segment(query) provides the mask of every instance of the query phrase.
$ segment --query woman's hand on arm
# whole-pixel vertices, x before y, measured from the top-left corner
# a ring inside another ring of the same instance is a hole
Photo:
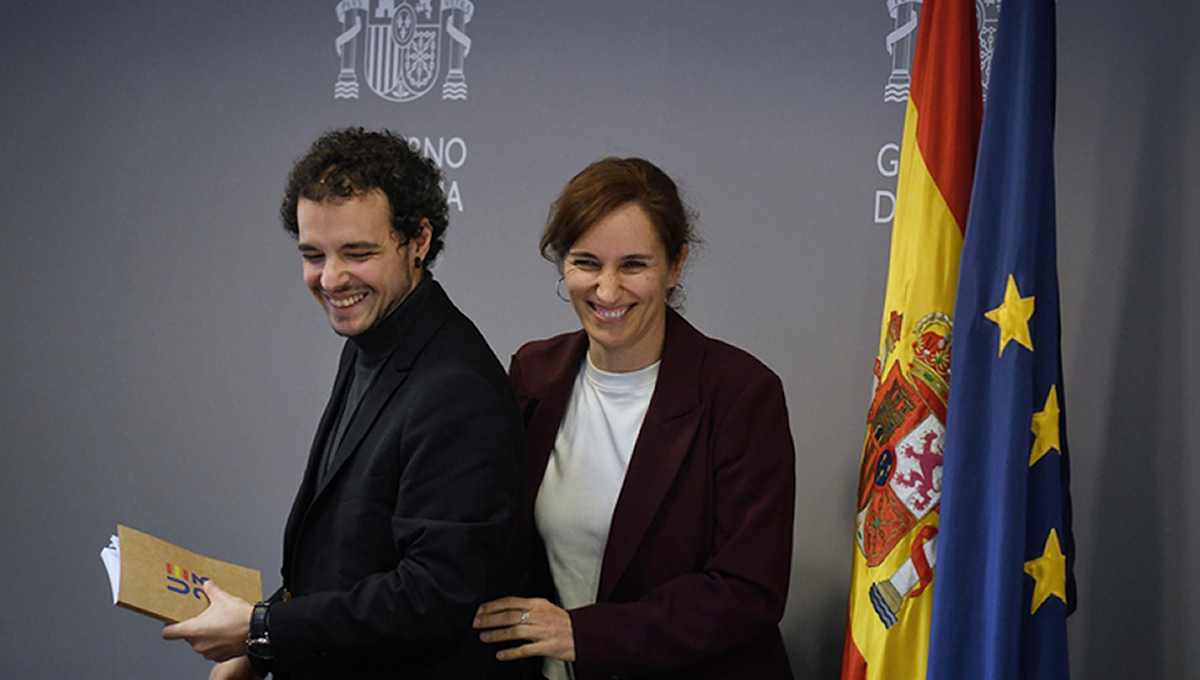
[[[573,630],[570,616],[567,611],[544,599],[538,598],[531,599],[514,597],[505,597],[482,604],[475,615],[474,628],[481,630],[480,639],[486,643],[493,643],[513,641],[526,641],[528,643],[498,651],[496,655],[499,660],[507,661],[533,657],[547,657],[570,662],[575,662],[575,648]]]

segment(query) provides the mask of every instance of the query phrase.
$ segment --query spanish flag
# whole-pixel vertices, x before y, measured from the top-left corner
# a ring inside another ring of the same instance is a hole
[[[859,476],[855,542],[842,680],[925,680],[928,657],[933,577],[936,564],[944,437],[948,398],[956,287],[969,207],[983,107],[975,0],[925,0],[920,20],[902,145],[888,279],[878,357],[875,363],[876,388],[869,411]]]

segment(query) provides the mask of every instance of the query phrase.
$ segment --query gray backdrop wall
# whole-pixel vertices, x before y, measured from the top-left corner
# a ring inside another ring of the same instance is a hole
[[[551,197],[574,172],[602,154],[638,154],[654,159],[681,181],[709,245],[688,276],[688,316],[703,330],[751,350],[783,376],[799,453],[793,585],[783,628],[798,677],[833,678],[839,666],[852,542],[854,490],[886,275],[888,198],[904,106],[883,99],[892,64],[885,38],[897,27],[884,2],[475,1],[463,70],[467,99],[443,99],[452,54],[444,45],[429,94],[396,103],[374,93],[364,65],[353,61],[359,97],[334,99],[339,74],[337,2],[171,3],[143,1],[62,4],[9,0],[0,19],[0,498],[0,678],[204,678],[208,665],[181,643],[160,643],[158,623],[113,607],[97,552],[118,521],[264,571],[268,589],[278,584],[282,528],[334,370],[339,342],[301,285],[299,259],[275,217],[285,172],[316,134],[344,124],[393,127],[439,155],[457,200],[439,278],[504,360],[524,341],[575,328],[573,314],[554,295],[555,274],[535,248]],[[1200,413],[1200,229],[1200,87],[1197,3],[1059,2],[1058,216],[1080,606],[1069,625],[1075,678],[1200,677],[1199,496],[1186,491],[1200,474],[1195,435],[1185,429]]]

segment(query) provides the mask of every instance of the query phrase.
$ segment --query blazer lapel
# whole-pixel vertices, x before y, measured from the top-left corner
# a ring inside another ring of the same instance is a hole
[[[408,375],[409,365],[395,366],[393,361],[389,361],[376,378],[362,400],[347,429],[321,482],[314,495],[314,501],[326,489],[342,467],[356,450],[375,422],[383,408]]]
[[[703,336],[672,310],[668,310],[667,328],[658,381],[632,455],[614,512],[602,564],[598,601],[606,601],[614,590],[669,490],[682,463],[688,454],[704,411],[699,394],[699,381],[704,351]]]
[[[296,536],[303,518],[314,495],[314,488],[318,464],[326,442],[337,416],[337,412],[348,384],[356,350],[351,342],[347,341],[344,345],[332,393],[322,416],[313,442],[300,489],[295,499],[285,528],[284,555],[284,564],[288,564]]]
[[[528,377],[541,383],[538,387],[531,391],[531,398],[540,402],[533,410],[533,415],[526,425],[527,448],[528,452],[525,513],[527,522],[532,522],[534,500],[541,482],[573,389],[574,383],[588,346],[586,335],[581,331],[572,338],[563,356],[563,361],[557,365],[548,367],[541,375]]]
[[[368,390],[354,415],[321,483],[313,495],[314,502],[337,476],[338,472],[358,448],[385,406],[404,381],[420,352],[447,319],[452,308],[447,296],[435,281],[429,281],[427,285],[433,288],[425,299],[412,301],[420,303],[411,308],[402,310],[406,317],[396,330],[398,341],[397,347]]]

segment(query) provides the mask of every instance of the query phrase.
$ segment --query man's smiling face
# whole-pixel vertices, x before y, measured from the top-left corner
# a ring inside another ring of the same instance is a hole
[[[417,257],[423,258],[428,249],[430,230],[424,229],[413,239],[403,242],[390,223],[391,212],[388,200],[381,191],[376,190],[340,201],[317,202],[301,198],[297,206],[299,249],[302,257],[305,283],[327,314],[334,331],[350,338],[375,327],[400,305],[421,280],[422,270],[414,263]]]

